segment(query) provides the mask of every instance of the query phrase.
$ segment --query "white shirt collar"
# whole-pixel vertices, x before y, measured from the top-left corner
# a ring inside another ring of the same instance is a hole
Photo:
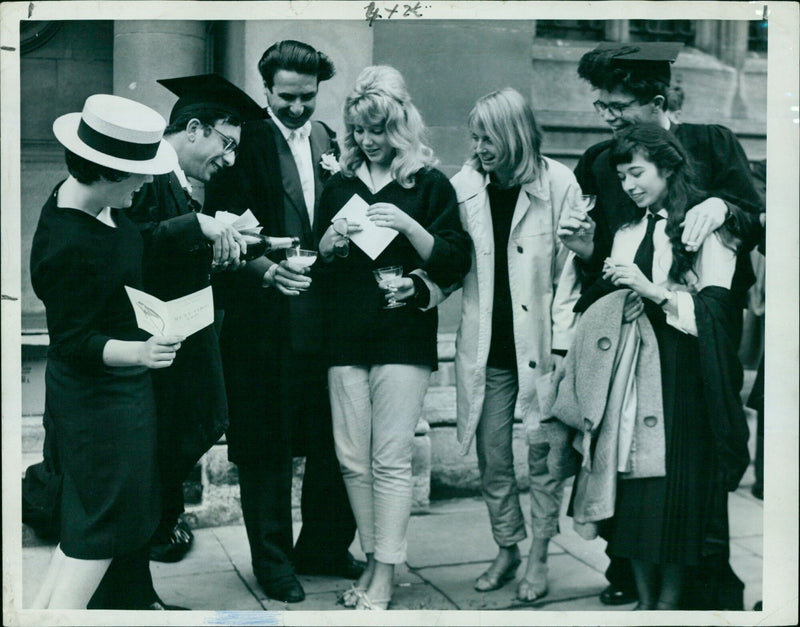
[[[645,218],[647,214],[654,214],[666,219],[668,218],[668,213],[666,209],[661,209],[655,212],[653,212],[649,207],[646,212],[645,216]]]
[[[178,164],[173,171],[178,180],[180,185],[188,192],[191,193],[192,191],[192,187],[182,168]]]
[[[310,136],[311,126],[310,120],[298,129],[290,129],[284,125],[268,105],[267,110],[271,118],[278,128],[285,139],[288,141],[290,133],[294,132],[301,139],[305,140]]]

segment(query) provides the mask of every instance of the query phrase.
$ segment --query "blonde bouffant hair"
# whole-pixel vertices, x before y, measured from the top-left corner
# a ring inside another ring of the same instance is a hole
[[[512,174],[508,186],[523,185],[535,181],[546,164],[541,154],[542,136],[531,108],[520,93],[512,88],[508,87],[488,94],[478,100],[469,115],[468,124],[472,131],[483,130],[499,150],[499,168]],[[474,154],[467,163],[478,171],[483,172],[480,161]]]
[[[402,75],[395,68],[388,66],[369,66],[360,73],[353,89],[346,99],[344,106],[344,121],[346,130],[341,161],[343,176],[354,177],[357,170],[366,158],[354,139],[354,127],[359,126],[384,126],[387,138],[395,153],[390,169],[393,178],[404,188],[412,188],[415,183],[415,174],[421,169],[432,166],[437,162],[432,149],[426,143],[427,130],[419,112],[412,102]]]

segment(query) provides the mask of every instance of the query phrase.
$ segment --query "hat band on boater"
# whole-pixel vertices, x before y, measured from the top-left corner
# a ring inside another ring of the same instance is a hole
[[[143,144],[117,139],[104,134],[97,131],[87,124],[82,118],[77,130],[77,135],[88,147],[112,157],[134,161],[147,161],[153,159],[157,154],[160,142]]]

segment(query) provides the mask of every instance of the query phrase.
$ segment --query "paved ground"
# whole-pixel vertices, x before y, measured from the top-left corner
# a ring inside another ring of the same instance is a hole
[[[571,519],[562,515],[561,534],[551,543],[550,566],[550,593],[535,604],[521,604],[515,600],[516,583],[510,583],[500,590],[488,593],[474,592],[472,584],[495,554],[485,506],[479,498],[433,502],[429,514],[412,516],[408,532],[409,543],[408,562],[398,569],[393,609],[459,609],[510,610],[531,609],[596,611],[610,609],[599,603],[598,594],[606,586],[603,574],[607,564],[603,540],[585,541],[572,530]],[[323,577],[300,577],[308,598],[302,603],[288,605],[266,599],[256,582],[250,567],[248,543],[243,525],[195,530],[195,547],[182,562],[174,564],[151,563],[156,589],[166,602],[200,610],[326,610],[347,611],[336,604],[337,594],[349,586],[349,581]],[[733,569],[745,583],[745,606],[749,609],[761,598],[763,541],[763,504],[750,495],[752,469],[729,500],[732,562]],[[47,566],[52,547],[39,545],[23,548],[23,605],[29,603]],[[364,557],[354,542],[353,554]],[[527,554],[528,542],[522,545],[523,553]],[[518,573],[524,573],[524,562]]]

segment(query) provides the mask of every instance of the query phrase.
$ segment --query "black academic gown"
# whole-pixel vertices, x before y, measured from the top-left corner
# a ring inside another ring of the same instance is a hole
[[[354,536],[355,524],[334,452],[326,369],[322,348],[322,317],[326,314],[313,283],[309,291],[299,296],[284,297],[275,287],[263,288],[261,278],[244,268],[230,275],[215,277],[215,296],[226,312],[220,339],[229,401],[230,425],[227,434],[229,458],[238,465],[243,510],[256,576],[263,582],[292,574],[292,563],[343,559]],[[204,211],[228,210],[240,214],[250,208],[268,236],[299,236],[303,248],[318,248],[304,201],[299,175],[288,145],[273,120],[259,120],[244,124],[237,162],[207,185]],[[329,173],[320,166],[322,153],[339,153],[333,132],[322,123],[314,121],[310,137],[312,161],[315,167],[315,193],[317,202]],[[292,456],[307,456],[301,503],[303,529],[293,550],[292,546],[291,509]],[[276,262],[284,258],[283,250],[271,256]]]
[[[171,367],[153,371],[159,421],[159,455],[163,483],[180,485],[204,453],[221,437],[228,424],[227,402],[217,330],[213,324],[185,339]],[[165,301],[181,297],[209,286],[212,255],[187,195],[174,173],[157,176],[136,197],[127,215],[138,225],[144,240],[143,281],[145,291]]]

